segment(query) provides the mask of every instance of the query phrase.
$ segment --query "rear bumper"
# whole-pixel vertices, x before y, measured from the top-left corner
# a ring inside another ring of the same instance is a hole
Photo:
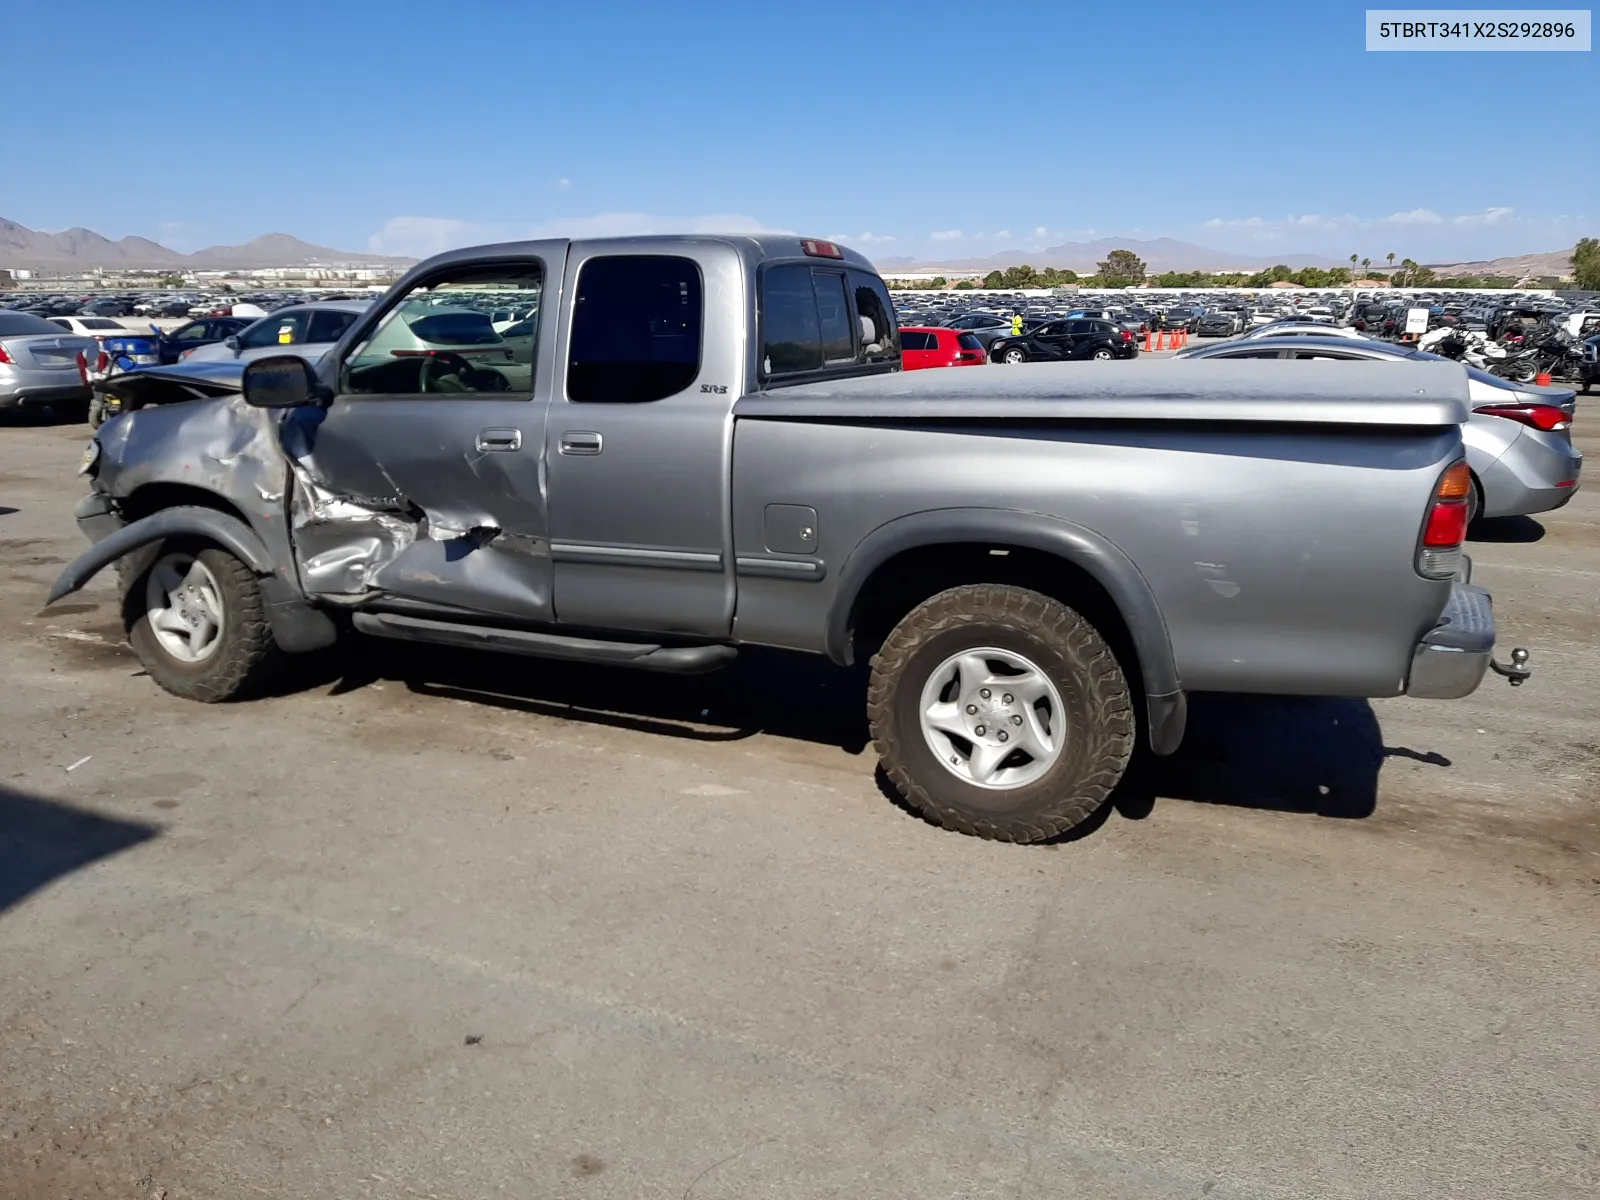
[[[0,389],[0,409],[50,405],[64,403],[85,403],[91,398],[91,391],[89,387],[75,378],[71,385],[26,385]]]
[[[1454,583],[1436,626],[1423,636],[1415,648],[1405,694],[1418,698],[1451,699],[1465,697],[1477,689],[1490,666],[1496,637],[1491,598],[1486,589],[1466,583]]]
[[[1562,435],[1525,429],[1517,439],[1482,475],[1483,517],[1495,517],[1536,514],[1553,510],[1567,504],[1578,489],[1584,456]]]

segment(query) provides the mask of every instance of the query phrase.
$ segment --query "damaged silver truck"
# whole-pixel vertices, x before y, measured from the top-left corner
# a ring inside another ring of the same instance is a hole
[[[891,298],[865,258],[831,243],[773,237],[690,236],[497,245],[443,254],[414,268],[315,364],[298,357],[138,372],[111,382],[119,401],[84,458],[91,489],[76,514],[93,547],[62,573],[52,601],[117,563],[129,638],[153,680],[177,696],[220,702],[257,688],[282,655],[320,652],[346,633],[676,673],[710,671],[756,644],[870,664],[867,712],[882,766],[910,804],[936,822],[980,836],[1029,842],[1069,831],[1106,801],[1141,737],[1157,755],[1179,746],[1191,691],[1455,698],[1474,691],[1493,661],[1491,603],[1462,555],[1469,481],[1461,454],[1468,381],[1456,363],[1404,362],[1319,375],[1290,364],[1093,363],[903,374]],[[1525,677],[1522,652],[1501,674]]]

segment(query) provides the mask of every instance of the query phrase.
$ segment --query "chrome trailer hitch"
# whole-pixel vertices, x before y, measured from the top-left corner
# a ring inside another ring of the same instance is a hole
[[[1503,664],[1495,659],[1491,658],[1490,667],[1496,673],[1506,678],[1512,687],[1518,687],[1532,675],[1532,669],[1527,665],[1530,657],[1528,649],[1514,648],[1510,653],[1511,661],[1510,665]]]

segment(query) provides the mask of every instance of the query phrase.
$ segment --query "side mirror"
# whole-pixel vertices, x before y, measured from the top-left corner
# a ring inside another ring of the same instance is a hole
[[[242,378],[242,391],[245,402],[253,407],[273,409],[292,408],[315,403],[322,391],[311,365],[305,359],[292,355],[279,355],[260,359],[246,365]]]
[[[240,352],[240,343],[237,335],[229,335],[224,341],[225,346],[236,353]]]

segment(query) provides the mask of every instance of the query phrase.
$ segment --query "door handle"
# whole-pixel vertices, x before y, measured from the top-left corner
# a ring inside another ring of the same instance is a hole
[[[475,442],[476,449],[480,452],[513,452],[520,449],[522,437],[520,429],[510,428],[489,428],[478,431]]]
[[[562,434],[559,444],[559,452],[566,455],[597,455],[602,452],[603,440],[600,433],[591,431],[568,431]]]

